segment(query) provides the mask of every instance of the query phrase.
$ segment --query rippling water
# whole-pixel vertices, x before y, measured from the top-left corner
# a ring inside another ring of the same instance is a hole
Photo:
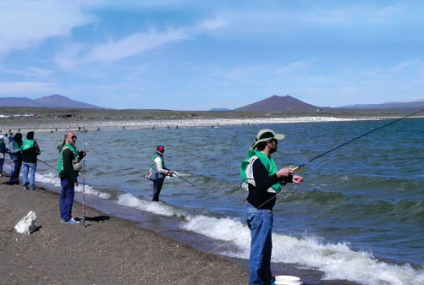
[[[340,278],[358,281],[364,284],[424,284],[424,275],[422,267],[424,263],[424,236],[423,141],[424,119],[406,119],[355,141],[304,166],[297,173],[305,177],[305,182],[297,187],[289,184],[279,196],[275,209],[273,262],[291,262],[323,270],[328,278]],[[382,125],[388,121],[372,121],[301,123],[262,125],[230,126],[215,128],[188,128],[123,131],[103,131],[78,134],[78,147],[88,149],[86,182],[89,192],[103,199],[110,199],[121,205],[175,218],[183,230],[192,231],[216,239],[230,242],[233,246],[221,254],[248,259],[249,234],[244,221],[244,207],[246,192],[240,188],[239,166],[258,130],[262,128],[270,128],[287,136],[278,146],[278,152],[273,155],[279,167],[299,165],[336,146]],[[211,195],[205,194],[179,178],[166,179],[160,198],[167,204],[150,203],[152,189],[151,182],[143,177],[150,164],[150,158],[158,144],[166,145],[165,159],[168,167],[177,171],[183,177]],[[56,166],[57,155],[55,146],[63,134],[37,133],[36,138],[43,152],[39,159]],[[56,176],[49,167],[39,162],[39,178],[47,183],[58,183]],[[402,262],[414,264],[415,268],[391,263]],[[380,261],[376,257],[387,261]]]

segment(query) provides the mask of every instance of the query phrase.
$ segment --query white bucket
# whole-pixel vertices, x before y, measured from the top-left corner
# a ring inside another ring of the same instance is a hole
[[[278,275],[280,276],[275,276],[275,284],[278,285],[301,285],[303,284],[300,279],[299,277],[294,276]]]

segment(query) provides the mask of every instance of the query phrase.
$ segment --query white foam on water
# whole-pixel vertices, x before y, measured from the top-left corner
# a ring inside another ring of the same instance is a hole
[[[295,263],[308,268],[317,269],[325,273],[324,279],[331,280],[340,279],[354,281],[366,285],[397,285],[424,284],[424,269],[415,269],[408,265],[395,265],[376,260],[371,253],[361,251],[357,252],[350,249],[348,243],[326,244],[313,237],[296,237],[273,233],[273,262]],[[156,214],[170,217],[174,216],[182,219],[181,228],[217,240],[230,243],[234,249],[222,251],[217,248],[216,252],[225,256],[248,259],[250,248],[250,232],[247,226],[237,219],[229,218],[220,218],[202,215],[196,215],[186,210],[162,203],[148,201],[138,198],[128,192],[118,196],[117,204]]]
[[[148,201],[140,199],[136,197],[129,193],[125,193],[127,194],[122,194],[118,196],[117,204],[130,207],[160,215],[167,216],[173,216],[181,218],[185,218],[190,215],[189,212],[182,209],[178,209],[175,207],[159,202]]]
[[[312,237],[304,237],[300,238],[273,233],[273,262],[295,263],[304,266],[321,270],[325,273],[325,279],[331,280],[338,279],[344,279],[357,282],[368,285],[399,285],[424,284],[424,270],[415,269],[408,265],[400,265],[391,264],[376,260],[370,253],[352,251],[346,243],[330,244],[324,244],[317,239]],[[190,217],[182,225],[183,229],[198,233],[217,240],[232,242],[238,248],[232,252],[221,252],[221,254],[233,257],[248,259],[250,248],[250,232],[247,226],[237,220],[229,218],[218,218],[203,216]]]
[[[49,184],[59,188],[61,188],[61,184],[59,179],[56,174],[50,172],[46,174],[37,174],[36,172],[36,181],[46,184]],[[111,195],[108,193],[102,192],[96,189],[89,185],[85,184],[84,189],[86,194],[93,195],[103,199],[110,199]],[[80,183],[75,189],[75,192],[83,192],[83,186],[81,182]]]

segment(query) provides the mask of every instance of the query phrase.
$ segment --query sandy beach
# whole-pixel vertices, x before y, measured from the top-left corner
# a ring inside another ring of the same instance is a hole
[[[90,208],[86,211],[86,229],[82,224],[70,225],[61,223],[58,211],[58,195],[44,190],[25,191],[19,186],[0,185],[0,264],[1,284],[247,284],[247,268],[235,264],[208,254],[203,253],[147,230],[139,228],[135,223],[104,214]],[[9,230],[31,210],[36,213],[38,230],[27,236]],[[75,212],[82,207],[78,204],[73,206]],[[6,177],[1,177],[0,182],[6,181]]]

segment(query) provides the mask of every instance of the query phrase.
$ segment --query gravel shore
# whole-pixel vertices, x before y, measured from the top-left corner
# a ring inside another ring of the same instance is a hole
[[[70,225],[61,223],[58,208],[59,195],[44,190],[24,191],[20,185],[12,186],[0,184],[0,284],[247,284],[247,268],[235,264],[226,260],[201,252],[145,229],[138,228],[135,223],[107,215],[90,208],[86,210],[86,229],[82,224]],[[31,209],[36,213],[38,230],[27,237],[14,231],[10,231],[22,217],[26,215]],[[6,177],[1,177],[0,182],[6,181]],[[76,208],[81,206],[74,203],[74,213]]]

